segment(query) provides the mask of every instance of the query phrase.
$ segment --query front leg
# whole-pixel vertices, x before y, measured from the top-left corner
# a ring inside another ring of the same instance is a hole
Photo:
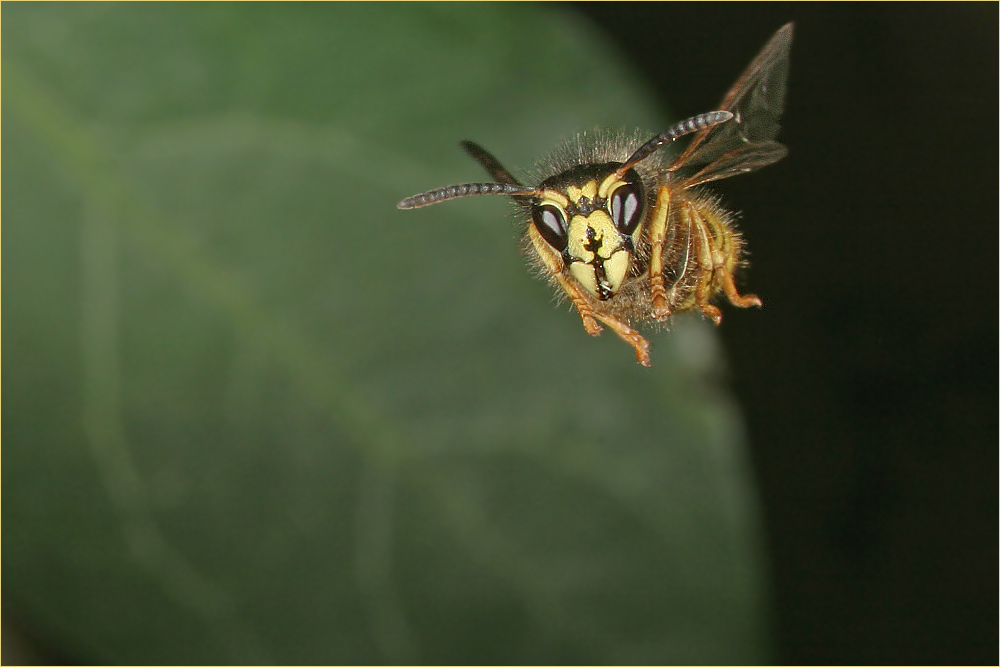
[[[638,363],[647,367],[651,366],[650,346],[647,340],[643,336],[623,322],[609,315],[601,313],[595,313],[595,317],[608,326],[626,342],[633,346]]]
[[[561,272],[555,274],[556,280],[567,294],[580,315],[584,327],[588,334],[595,336],[599,335],[603,329],[597,323],[595,319],[596,315],[594,310],[591,307],[588,299],[581,288]]]
[[[562,258],[554,251],[550,247],[537,230],[533,224],[528,227],[530,238],[537,254],[542,260],[546,268],[559,284],[570,299],[580,316],[584,327],[588,334],[595,336],[599,335],[603,329],[596,321],[594,312],[587,297],[579,286],[564,274],[564,266]]]
[[[591,305],[591,299],[577,283],[565,275],[561,257],[551,249],[532,224],[529,228],[529,235],[533,245],[547,268],[568,296],[580,315],[584,327],[588,334],[595,336],[600,334],[603,328],[598,324],[598,320],[608,326],[619,336],[634,348],[638,362],[647,367],[651,365],[651,360],[648,341],[636,331],[623,322],[609,315],[596,311]]]
[[[591,307],[589,298],[577,284],[563,274],[558,272],[555,277],[566,292],[577,309],[583,321],[584,327],[588,333],[595,336],[601,334],[602,328],[596,323],[595,319],[610,327],[615,333],[634,348],[637,361],[644,366],[649,367],[651,363],[648,341],[639,333],[623,322],[607,314],[595,310]]]

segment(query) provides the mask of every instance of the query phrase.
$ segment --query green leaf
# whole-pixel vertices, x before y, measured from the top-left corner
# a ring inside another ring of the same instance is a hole
[[[767,661],[759,521],[738,413],[725,388],[717,341],[705,322],[681,319],[670,333],[653,334],[654,368],[639,368],[630,348],[610,333],[596,339],[523,267],[518,229],[500,198],[476,198],[418,211],[397,211],[396,201],[425,189],[483,178],[456,143],[470,137],[491,149],[518,174],[565,136],[600,125],[662,129],[668,119],[596,31],[565,8],[512,4],[26,4],[6,6],[3,32],[6,328],[3,495],[5,596],[17,610],[86,661],[113,663],[714,663]]]

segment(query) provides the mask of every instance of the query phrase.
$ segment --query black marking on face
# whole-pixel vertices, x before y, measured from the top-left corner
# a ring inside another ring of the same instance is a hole
[[[606,239],[598,238],[594,227],[588,226],[586,232],[586,241],[582,248],[594,254],[590,262],[570,255],[568,249],[564,250],[562,255],[567,267],[573,263],[581,263],[590,266],[594,273],[597,290],[597,297],[602,301],[608,300],[615,294],[607,278],[605,266],[606,259],[599,254],[600,249],[605,246]],[[624,250],[631,254],[634,252],[633,238],[622,235],[616,248],[609,254],[609,258],[617,252]]]
[[[595,280],[598,292],[597,297],[603,301],[609,299],[613,293],[607,282],[606,272],[604,266],[604,258],[599,255],[599,251],[604,244],[603,239],[597,238],[594,228],[588,226],[586,234],[587,236],[587,241],[584,245],[585,249],[593,253],[594,257],[588,264],[593,268],[595,275]]]

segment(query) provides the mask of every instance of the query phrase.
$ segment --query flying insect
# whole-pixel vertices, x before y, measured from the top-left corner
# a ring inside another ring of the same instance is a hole
[[[525,185],[513,176],[491,153],[472,141],[462,141],[462,147],[495,181],[452,185],[409,197],[397,204],[400,209],[413,209],[465,196],[510,195],[523,213],[525,250],[541,274],[567,296],[579,314],[587,334],[599,335],[605,325],[633,347],[639,364],[650,366],[649,342],[633,327],[644,323],[667,323],[677,312],[698,311],[718,325],[723,313],[711,302],[720,295],[739,308],[763,305],[758,295],[739,293],[733,274],[746,265],[743,238],[734,226],[734,216],[702,185],[767,166],[787,155],[787,149],[776,140],[786,89],[793,24],[783,26],[753,60],[715,110],[685,119],[643,143],[640,136],[615,133],[580,134],[541,162],[544,175],[536,186]],[[689,144],[669,162],[661,149],[690,134]]]

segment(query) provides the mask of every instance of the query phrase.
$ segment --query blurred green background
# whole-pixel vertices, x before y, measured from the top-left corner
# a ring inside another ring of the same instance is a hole
[[[638,367],[629,348],[609,332],[596,340],[525,270],[507,203],[484,197],[413,212],[396,211],[397,200],[428,188],[483,178],[456,142],[474,138],[520,174],[563,137],[601,125],[661,130],[672,118],[599,34],[568,7],[513,4],[6,4],[3,24],[4,264],[7,304],[3,464],[4,614],[67,660],[102,663],[748,663],[768,661],[768,610],[758,512],[739,419],[714,331],[701,320],[679,319],[671,333],[653,336],[653,369]],[[733,76],[754,54],[730,64]]]

